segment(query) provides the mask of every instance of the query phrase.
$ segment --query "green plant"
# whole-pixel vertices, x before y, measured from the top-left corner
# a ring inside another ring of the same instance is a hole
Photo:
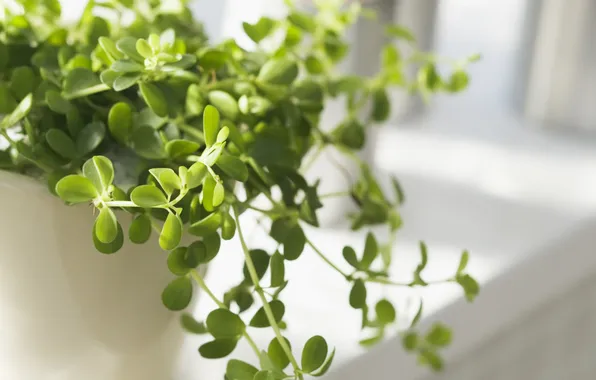
[[[375,344],[396,321],[396,310],[388,300],[368,300],[366,286],[371,283],[408,287],[430,285],[422,276],[428,259],[425,243],[420,243],[421,261],[410,282],[396,282],[389,277],[391,247],[402,222],[397,207],[405,200],[399,182],[393,177],[395,194],[389,197],[357,153],[365,144],[366,129],[389,118],[391,86],[426,96],[439,91],[454,93],[463,90],[469,81],[464,67],[478,57],[446,62],[453,70],[441,76],[438,56],[417,51],[405,58],[393,42],[396,38],[416,46],[409,30],[394,25],[386,30],[392,41],[385,47],[379,74],[369,78],[339,74],[334,69],[350,49],[343,34],[360,16],[375,17],[355,2],[344,8],[339,0],[316,0],[318,12],[312,18],[288,2],[289,16],[279,20],[264,17],[254,24],[244,23],[245,32],[259,47],[253,50],[243,49],[233,40],[210,46],[199,24],[192,19],[184,0],[172,1],[167,9],[155,0],[90,0],[78,24],[61,26],[58,1],[9,0],[1,15],[0,32],[0,132],[6,144],[0,152],[0,168],[47,180],[49,189],[68,204],[91,203],[97,211],[92,237],[98,251],[110,255],[119,250],[127,239],[141,245],[157,232],[161,249],[168,251],[168,267],[178,278],[166,285],[161,297],[166,308],[182,312],[192,299],[193,280],[219,306],[201,323],[183,312],[181,323],[191,333],[210,334],[214,339],[197,349],[205,359],[230,356],[239,340],[246,339],[254,350],[258,367],[233,359],[228,362],[226,379],[303,379],[305,375],[321,376],[328,370],[334,355],[323,337],[313,336],[300,351],[300,361],[283,335],[285,306],[281,298],[286,283],[285,263],[298,259],[307,245],[329,265],[334,274],[353,284],[348,303],[362,312],[362,328],[373,333],[362,345]],[[349,196],[360,210],[351,216],[353,230],[386,224],[391,234],[384,245],[369,231],[362,255],[350,247],[343,248],[343,257],[352,269],[346,272],[312,243],[302,226],[318,226],[317,212],[322,206],[321,197]],[[316,183],[308,183],[301,174],[318,154],[332,145],[360,166],[360,178],[343,193],[318,195]],[[218,256],[221,240],[239,237],[245,260],[244,280],[219,299],[212,293],[196,268]],[[440,349],[451,342],[450,330],[439,323],[423,335],[415,327],[422,314],[422,303],[411,325],[401,332],[404,347],[433,369],[441,369]],[[270,220],[269,235],[279,244],[275,253],[247,247],[240,216],[249,208]],[[318,125],[327,98],[341,96],[346,99],[345,120],[328,134]],[[464,251],[456,274],[444,281],[460,284],[470,301],[478,294],[478,284],[465,272],[468,256]],[[249,333],[252,328],[271,328],[275,336],[266,351],[256,346]],[[413,64],[418,66],[417,76],[408,79],[403,70]],[[184,233],[198,237],[189,246],[180,246]],[[271,203],[265,210],[252,204],[259,196]],[[129,230],[124,232],[117,218],[132,218]],[[267,39],[274,48],[266,49],[259,44]],[[251,311],[256,298],[260,309]],[[262,280],[268,270],[269,282]]]

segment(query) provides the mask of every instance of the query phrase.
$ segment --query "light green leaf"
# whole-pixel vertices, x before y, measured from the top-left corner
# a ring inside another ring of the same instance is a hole
[[[196,152],[200,148],[199,144],[193,141],[179,139],[175,139],[168,142],[165,147],[166,151],[171,159],[175,159],[182,158],[186,156],[190,155]]]
[[[309,73],[315,75],[323,73],[324,69],[324,67],[322,63],[317,57],[313,55],[309,55],[306,59],[305,61],[305,65]]]
[[[133,37],[128,36],[122,38],[116,42],[116,46],[119,51],[125,54],[130,58],[140,63],[144,62],[144,58],[137,52],[136,45],[137,39]]]
[[[123,231],[121,226],[118,222],[117,227],[117,236],[112,242],[108,243],[103,243],[98,239],[97,235],[96,224],[94,224],[92,236],[93,236],[93,242],[95,247],[98,252],[105,254],[112,254],[118,251],[123,246],[124,238]]]
[[[208,97],[209,101],[213,106],[219,110],[224,117],[234,120],[237,118],[239,111],[237,102],[235,98],[228,93],[224,91],[219,90],[215,90],[208,93]]]
[[[142,244],[148,241],[151,235],[152,230],[151,219],[147,215],[143,214],[138,214],[132,222],[129,228],[129,240],[136,244]]]
[[[360,262],[361,268],[365,269],[369,269],[374,260],[378,256],[379,250],[377,242],[373,234],[370,231],[367,235],[365,245],[363,256]]]
[[[153,57],[153,50],[147,40],[143,39],[138,39],[135,46],[138,53],[145,58],[149,58]]]
[[[226,378],[233,380],[253,380],[254,376],[258,371],[258,369],[251,365],[245,362],[236,359],[232,359],[228,361],[226,369]]]
[[[96,189],[90,180],[80,175],[68,175],[60,180],[56,185],[56,192],[60,198],[66,202],[75,204],[78,203],[88,202],[95,198],[98,194]]]
[[[209,359],[218,359],[223,358],[227,356],[233,352],[237,344],[237,340],[233,339],[218,339],[211,341],[204,344],[199,347],[199,352],[202,357]]]
[[[182,235],[182,222],[179,217],[173,213],[169,213],[163,226],[159,239],[159,243],[160,247],[164,250],[171,250],[177,247],[180,243]]]
[[[167,199],[164,193],[159,189],[155,186],[151,185],[142,185],[135,188],[131,193],[131,201],[140,207],[149,208],[162,206],[167,203]]]
[[[241,318],[236,314],[226,309],[220,308],[210,312],[206,320],[207,329],[214,338],[218,339],[223,338],[236,339],[240,339],[244,332],[246,327]]]
[[[441,323],[435,323],[425,337],[426,342],[432,345],[439,347],[446,347],[451,343],[452,339],[452,332],[450,328],[445,325]]]
[[[141,78],[141,74],[136,74],[133,73],[121,75],[115,78],[112,84],[114,90],[119,92],[129,88],[138,83]]]
[[[253,380],[277,380],[284,379],[284,377],[276,377],[273,371],[267,370],[264,370],[257,372],[254,377]]]
[[[480,289],[478,282],[474,278],[467,274],[463,274],[465,275],[460,275],[455,278],[457,282],[464,290],[466,298],[468,302],[472,302],[476,297],[479,293]]]
[[[117,224],[118,224],[116,217],[113,211],[108,207],[103,207],[100,211],[98,217],[96,218],[94,230],[98,240],[103,243],[107,244],[112,242],[116,239],[118,230]]]
[[[116,72],[121,73],[135,73],[140,72],[144,70],[145,66],[139,63],[128,60],[117,60],[111,65],[110,69]]]
[[[181,190],[181,181],[177,174],[173,170],[169,168],[153,168],[149,170],[151,175],[155,178],[167,195],[169,196],[176,190]]]
[[[396,318],[396,312],[394,307],[390,301],[384,299],[377,302],[375,307],[375,311],[379,322],[384,325],[389,324],[394,322]]]
[[[33,99],[32,94],[29,94],[21,101],[13,111],[0,122],[0,129],[5,129],[11,127],[15,125],[28,115],[32,105]]]
[[[457,272],[458,275],[463,273],[465,270],[467,266],[469,259],[469,254],[467,250],[466,250],[462,252],[462,253],[458,267]]]
[[[262,328],[269,327],[270,323],[268,319],[265,311],[262,306],[255,314],[248,325],[258,328]],[[279,323],[282,319],[285,313],[285,305],[279,300],[273,300],[268,303],[271,309],[276,323]]]
[[[218,110],[212,105],[207,105],[204,110],[203,115],[203,127],[205,139],[205,142],[208,147],[212,146],[216,141],[216,137],[218,133],[219,129],[219,122],[220,118]]]
[[[67,114],[70,109],[71,105],[67,100],[65,100],[59,92],[54,90],[50,90],[45,93],[45,100],[49,108],[53,111],[57,113],[63,114]]]
[[[418,345],[419,339],[418,334],[414,331],[407,331],[402,337],[402,344],[405,350],[409,352],[415,350]]]
[[[313,32],[316,28],[316,23],[312,16],[306,13],[302,12],[294,11],[289,14],[287,18],[292,24],[299,28],[308,32]]]
[[[110,39],[104,36],[98,38],[98,40],[99,44],[110,58],[114,61],[120,59],[122,59],[124,56],[117,48],[115,43]]]
[[[298,65],[295,61],[288,58],[280,58],[278,59],[271,59],[265,63],[259,72],[257,79],[262,82],[277,85],[289,85],[297,78],[299,71]]]
[[[193,290],[192,281],[187,277],[178,277],[168,284],[162,293],[162,302],[169,310],[178,311],[185,309],[189,305],[192,298]]]
[[[217,182],[213,190],[212,203],[212,207],[217,207],[222,204],[222,203],[224,199],[225,191],[222,183],[221,182]]]
[[[114,180],[114,170],[112,162],[107,158],[103,156],[95,156],[85,162],[82,169],[84,176],[91,181],[97,190],[98,193],[102,193],[107,190]]]
[[[190,233],[196,236],[206,236],[211,234],[215,232],[219,227],[221,225],[222,219],[221,213],[217,212],[211,214],[205,218],[197,222],[192,224],[189,229]]]
[[[390,25],[386,27],[386,33],[391,36],[408,41],[409,42],[414,43],[416,40],[414,36],[411,31],[406,28],[402,26],[396,25]]]
[[[168,269],[175,275],[179,276],[183,276],[187,274],[193,268],[188,265],[187,261],[187,257],[188,247],[177,247],[171,251],[168,255],[167,262]]]
[[[112,106],[108,115],[108,127],[113,137],[120,142],[126,142],[129,137],[133,122],[132,109],[128,103],[122,102],[118,102]]]
[[[202,202],[204,209],[210,212],[213,211],[215,207],[214,202],[214,193],[216,185],[216,181],[211,176],[207,176],[204,181],[203,185],[202,196]]]
[[[195,162],[189,169],[187,175],[187,186],[191,189],[198,187],[203,181],[208,172],[207,167],[201,162]]]
[[[316,371],[311,373],[312,376],[316,377],[320,377],[325,375],[328,371],[332,364],[335,354],[336,350],[334,348],[321,367]]]
[[[328,351],[328,346],[326,340],[321,336],[313,336],[306,342],[304,347],[302,351],[301,362],[302,370],[307,373],[310,373],[321,367],[325,361],[327,357]]]
[[[268,36],[272,31],[275,24],[274,20],[267,17],[261,17],[256,24],[251,24],[243,21],[243,28],[248,37],[256,43],[258,43]]]
[[[349,300],[350,306],[356,309],[361,309],[366,307],[366,299],[367,293],[365,285],[362,280],[356,280],[352,288],[350,293]]]
[[[96,149],[105,137],[105,131],[106,133],[105,125],[100,121],[96,121],[88,124],[82,129],[77,137],[76,142],[76,147],[78,155],[82,156],[86,155]]]
[[[142,96],[145,102],[157,116],[162,117],[166,117],[168,113],[167,101],[161,89],[156,85],[152,83],[143,82],[139,84],[139,88]]]
[[[234,219],[230,214],[226,213],[224,213],[222,222],[221,231],[221,237],[225,240],[230,240],[234,237],[236,229],[236,223]]]
[[[278,339],[274,337],[269,344],[267,353],[269,357],[273,363],[276,367],[283,370],[290,362],[290,360],[283,349]],[[291,350],[291,345],[288,339],[284,338],[287,345]]]

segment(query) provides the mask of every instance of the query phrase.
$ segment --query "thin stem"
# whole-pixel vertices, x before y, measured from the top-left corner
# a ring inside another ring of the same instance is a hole
[[[380,284],[393,286],[404,287],[409,287],[411,288],[415,286],[423,286],[421,285],[413,285],[409,283],[398,282],[383,278],[369,278],[364,280],[367,282],[378,283]],[[443,284],[453,282],[453,278],[447,278],[449,279],[430,281],[426,281],[426,285],[432,285]]]
[[[239,213],[236,207],[234,207],[234,213],[239,237],[245,257],[246,265],[252,281],[255,287],[255,290],[262,302],[264,311],[271,326],[275,333],[277,339],[284,352],[289,359],[296,375],[300,379],[304,379],[298,364],[292,353],[292,352],[285,339],[282,335],[272,310],[266,298],[264,293],[259,284],[259,279],[247,245],[243,235],[239,218]]]
[[[309,161],[305,164],[301,170],[304,173],[308,171],[317,160],[322,153],[324,149],[325,146],[321,144],[309,159]]]
[[[103,203],[109,207],[140,207],[131,201],[108,201]]]
[[[348,274],[343,271],[337,266],[329,259],[314,245],[310,239],[306,238],[306,242],[315,252],[322,259],[330,266],[336,271],[344,277],[344,278],[349,279],[350,277]]]
[[[196,269],[190,271],[191,276],[202,290],[221,308],[228,309],[225,304],[222,303],[213,293],[209,288],[200,274]],[[254,341],[246,331],[244,331],[243,336],[247,341],[257,356],[260,357],[260,351]]]
[[[340,197],[347,196],[351,196],[351,192],[347,191],[342,191],[340,192],[336,192],[324,194],[319,196],[319,199],[334,197]]]

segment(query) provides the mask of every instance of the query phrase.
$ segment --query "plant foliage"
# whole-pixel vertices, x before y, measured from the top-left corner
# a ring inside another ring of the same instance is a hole
[[[353,286],[345,301],[362,313],[362,327],[373,334],[360,343],[367,346],[380,340],[399,319],[391,301],[369,299],[366,287],[372,283],[407,287],[428,286],[423,273],[427,263],[427,247],[421,242],[421,261],[410,282],[395,282],[388,274],[393,239],[402,222],[397,208],[405,199],[399,183],[394,179],[395,194],[389,195],[357,153],[365,145],[368,129],[389,119],[391,104],[390,89],[397,88],[426,97],[438,92],[457,93],[469,84],[465,66],[477,57],[439,64],[437,56],[415,50],[415,39],[409,31],[399,26],[389,26],[379,72],[371,78],[342,74],[335,70],[350,50],[344,34],[362,15],[375,17],[356,2],[317,0],[315,14],[306,13],[288,1],[288,15],[280,19],[262,18],[255,23],[243,23],[245,33],[257,46],[246,50],[231,39],[214,45],[207,42],[200,24],[193,19],[185,0],[170,1],[168,7],[155,0],[90,0],[77,24],[64,26],[60,21],[61,10],[58,0],[9,0],[2,10],[0,28],[0,168],[47,180],[49,190],[68,204],[89,203],[97,209],[92,239],[99,253],[114,254],[128,241],[143,245],[154,233],[161,248],[168,252],[167,266],[178,277],[164,287],[161,297],[166,308],[176,311],[184,310],[192,300],[194,284],[206,291],[208,287],[196,268],[218,256],[222,239],[240,238],[244,253],[244,280],[219,299],[207,290],[218,306],[202,323],[183,313],[182,326],[191,333],[211,334],[212,340],[197,349],[204,358],[221,358],[232,354],[239,340],[247,340],[256,352],[253,365],[233,359],[228,362],[226,379],[303,379],[305,375],[321,376],[329,369],[335,353],[322,336],[314,336],[302,347],[294,347],[282,334],[285,324],[284,286],[293,279],[285,277],[285,265],[310,248]],[[332,146],[358,163],[360,178],[339,196],[349,196],[359,209],[351,218],[354,231],[384,224],[391,233],[389,241],[382,245],[370,231],[363,253],[346,246],[342,255],[351,271],[342,270],[308,239],[306,226],[319,227],[317,212],[322,206],[317,183],[309,183],[303,175],[309,161],[304,157]],[[415,329],[422,312],[422,305],[411,326],[400,329],[405,349],[418,355],[420,362],[438,370],[443,365],[438,351],[452,341],[448,327],[438,324],[425,334]],[[276,252],[246,246],[240,216],[251,207],[271,221],[270,236],[280,244]],[[345,98],[345,119],[329,132],[319,124],[327,99]],[[454,276],[444,281],[459,284],[470,301],[478,294],[478,283],[465,271],[468,257],[465,252]],[[266,350],[257,347],[249,335],[254,328],[271,328],[276,336]],[[266,197],[271,205],[266,210],[252,206],[257,197]],[[414,53],[405,55],[394,42],[409,43]],[[180,245],[183,234],[197,237],[191,245]],[[130,228],[124,232],[119,219],[131,219]],[[411,66],[418,71],[413,78],[405,74]],[[271,280],[262,280],[268,271]],[[257,312],[248,312],[253,303]]]

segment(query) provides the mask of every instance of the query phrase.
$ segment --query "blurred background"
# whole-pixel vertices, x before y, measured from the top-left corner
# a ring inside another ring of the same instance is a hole
[[[381,22],[361,22],[351,31],[352,53],[343,70],[367,75],[377,64],[383,22],[404,24],[414,31],[422,47],[445,57],[460,58],[479,52],[483,59],[470,67],[470,89],[456,96],[439,96],[426,105],[404,94],[394,93],[395,116],[374,134],[376,140],[368,158],[379,171],[395,173],[402,181],[408,199],[403,209],[404,226],[395,248],[397,273],[408,273],[418,260],[417,241],[424,239],[430,248],[429,278],[451,273],[463,248],[471,250],[470,272],[484,285],[476,304],[466,305],[459,290],[448,286],[421,290],[414,295],[426,297],[426,324],[438,319],[454,326],[454,343],[447,353],[447,371],[437,378],[462,380],[473,379],[589,379],[596,368],[596,330],[592,323],[596,314],[596,236],[596,133],[596,50],[593,37],[596,2],[589,0],[373,0],[366,3],[380,12]],[[414,358],[404,354],[398,339],[389,340],[366,354],[358,345],[358,313],[348,308],[345,287],[325,282],[326,276],[316,276],[317,270],[327,271],[319,262],[306,260],[291,269],[304,279],[287,297],[308,298],[289,307],[288,320],[302,321],[301,326],[291,325],[289,332],[298,341],[312,335],[310,320],[327,330],[321,332],[338,348],[336,372],[328,378],[362,379],[374,372],[376,380],[403,379],[432,379],[427,370],[417,368]],[[241,21],[253,22],[263,15],[276,16],[284,13],[283,0],[197,0],[192,6],[214,42],[232,36],[246,46],[252,42],[242,32]],[[338,255],[347,240],[362,245],[362,238],[339,226],[314,232],[323,248]],[[219,274],[217,261],[210,269],[210,281],[221,291],[238,279]],[[63,0],[66,17],[75,17],[84,5],[80,0]],[[222,373],[217,361],[201,365],[202,378],[211,379],[207,373]],[[411,295],[392,291],[388,296],[402,303],[406,311]],[[324,165],[316,168],[314,176],[328,176]],[[188,363],[199,360],[194,349]],[[198,309],[211,307],[205,299]],[[335,318],[320,318],[331,312]]]

